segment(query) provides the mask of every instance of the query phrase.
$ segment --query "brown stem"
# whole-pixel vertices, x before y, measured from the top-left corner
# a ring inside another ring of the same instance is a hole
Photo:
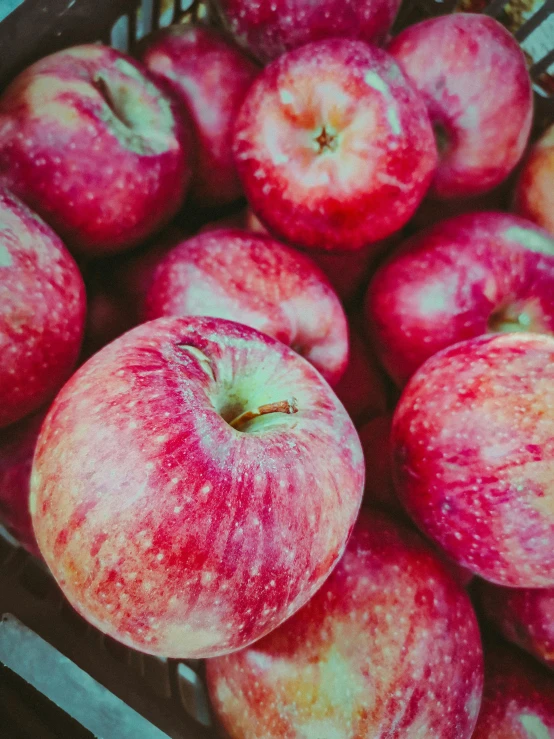
[[[296,398],[291,398],[293,399],[279,401],[274,403],[270,403],[260,406],[255,410],[249,410],[242,413],[229,423],[233,428],[238,429],[240,426],[249,421],[260,416],[273,413],[278,413],[293,414],[297,412],[298,408]]]

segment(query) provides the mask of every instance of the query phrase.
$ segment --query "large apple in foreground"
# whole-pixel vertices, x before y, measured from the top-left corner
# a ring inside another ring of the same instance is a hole
[[[219,9],[227,26],[237,41],[263,62],[269,61],[289,50],[313,41],[336,36],[361,39],[378,44],[384,40],[392,24],[400,5],[400,0],[293,0],[259,0],[255,3],[244,0],[216,0],[216,5]]]
[[[392,435],[395,483],[401,501],[419,527],[445,550],[451,558],[487,580],[511,587],[554,587],[554,338],[548,335],[512,333],[477,338],[455,344],[427,360],[408,383],[394,413]]]
[[[0,522],[4,524],[10,533],[33,555],[40,556],[33,529],[29,507],[30,483],[32,461],[38,436],[46,411],[42,409],[39,412],[5,428],[0,430]]]
[[[440,350],[456,342],[491,332],[528,331],[554,334],[554,238],[528,220],[506,213],[484,212],[462,215],[443,221],[411,238],[376,271],[368,289],[365,306],[368,329],[378,356],[390,375],[401,386],[425,360]]]
[[[515,207],[517,211],[549,231],[554,237],[554,123],[532,147],[519,176],[515,194]]]
[[[56,398],[46,418],[37,444],[31,480],[31,513],[40,551],[71,604],[94,626],[130,647],[167,657],[202,657],[234,651],[265,635],[302,606],[322,584],[341,555],[360,506],[364,480],[364,463],[360,444],[351,420],[327,383],[307,361],[285,345],[253,329],[220,318],[161,318],[137,327],[102,349],[75,373]]]
[[[333,251],[348,251],[360,249],[397,231],[407,222],[421,201],[431,181],[437,160],[436,146],[425,105],[392,57],[386,52],[359,41],[333,39],[312,43],[283,55],[266,67],[256,79],[247,93],[236,121],[234,149],[239,173],[252,210],[271,233],[299,247]]]
[[[519,650],[499,644],[485,649],[485,680],[481,710],[472,739],[552,739],[554,735],[554,676]]]
[[[218,229],[180,242],[161,260],[154,272],[144,302],[143,318],[149,320],[165,316],[202,315],[230,319],[258,329],[290,346],[312,363],[331,384],[336,384],[346,368],[348,360],[348,329],[346,317],[340,301],[325,276],[308,257],[266,236],[235,229]]]
[[[524,589],[503,587],[479,580],[477,588],[481,604],[487,617],[501,631],[505,638],[524,649],[554,670],[554,588],[542,588]]]
[[[532,88],[523,51],[511,34],[497,21],[486,14],[468,13],[453,13],[426,20],[405,29],[389,43],[388,50],[401,65],[412,83],[424,98],[436,133],[440,159],[431,191],[433,195],[443,198],[470,196],[488,191],[504,180],[522,156],[530,134],[533,112]]]
[[[319,739],[393,739],[470,739],[480,707],[483,678],[482,653],[478,626],[469,598],[418,534],[380,512],[361,513],[344,555],[326,583],[310,602],[278,629],[245,650],[207,661],[207,682],[215,712],[231,739],[291,739],[298,736]]]
[[[196,129],[196,166],[189,194],[196,202],[208,207],[231,202],[243,194],[233,158],[232,150],[233,128],[236,115],[247,90],[260,69],[241,50],[231,43],[218,31],[208,26],[178,24],[160,30],[144,41],[139,57],[152,74],[165,80],[190,113]]]
[[[99,43],[69,48],[43,58],[21,73],[7,88],[0,99],[0,180],[43,217],[65,241],[70,248],[86,255],[112,253],[136,244],[170,219],[181,206],[191,174],[193,146],[188,119],[140,64],[115,50]]]
[[[0,428],[15,422],[37,409],[51,398],[69,377],[79,354],[84,328],[86,301],[83,281],[76,263],[59,238],[40,218],[10,193],[0,188]]]

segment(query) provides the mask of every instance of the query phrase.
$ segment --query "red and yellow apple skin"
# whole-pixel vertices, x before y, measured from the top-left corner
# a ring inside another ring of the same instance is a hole
[[[532,88],[524,55],[518,43],[499,22],[487,15],[474,13],[454,13],[426,20],[405,29],[393,39],[387,48],[403,68],[409,79],[425,100],[437,137],[440,159],[430,193],[439,198],[464,197],[489,191],[505,179],[523,155],[530,134],[533,112]]]
[[[321,589],[301,610],[272,633],[246,649],[207,661],[207,684],[216,715],[230,739],[296,739],[301,737],[355,739],[470,739],[480,707],[483,679],[482,651],[478,626],[469,598],[418,534],[379,511],[362,511],[341,561]]]
[[[31,467],[37,439],[46,411],[42,410],[18,422],[0,430],[0,521],[25,549],[35,556],[40,557],[40,552],[37,545],[33,529],[29,507]]]
[[[554,123],[532,147],[519,176],[515,192],[515,210],[547,230],[554,236]]]
[[[94,626],[130,647],[167,657],[206,657],[233,651],[265,635],[302,606],[322,584],[342,554],[362,501],[365,468],[360,443],[352,422],[328,384],[306,360],[284,344],[249,327],[219,318],[160,318],[133,329],[101,350],[76,372],[55,399],[41,430],[33,464],[30,508],[40,551],[70,603]],[[283,412],[267,412],[250,419],[242,414],[278,402]]]
[[[554,449],[552,429],[554,425],[554,337],[523,332],[480,337],[455,344],[428,359],[409,381],[396,408],[393,419],[392,442],[395,486],[400,500],[418,526],[456,562],[487,580],[509,587],[552,587],[554,582]]]
[[[331,385],[336,385],[346,368],[348,361],[348,325],[342,305],[326,277],[308,257],[266,236],[236,229],[223,228],[182,241],[165,256],[155,270],[144,303],[143,317],[148,320],[166,316],[208,315],[236,321],[255,328],[289,345],[314,365]]]
[[[192,172],[193,144],[189,120],[141,65],[112,48],[97,43],[69,48],[46,57],[26,69],[7,88],[0,99],[0,180],[48,222],[73,251],[87,256],[113,253],[137,244],[170,219],[182,204]]]
[[[508,645],[498,644],[485,647],[485,680],[481,710],[472,739],[551,739],[554,735],[554,676],[522,652]]]
[[[423,100],[408,82],[404,74],[388,53],[359,41],[333,39],[310,44],[285,54],[265,68],[250,87],[236,120],[234,150],[239,173],[252,210],[268,230],[276,236],[299,247],[333,251],[358,250],[395,232],[410,219],[428,188],[438,159],[433,133]]]
[[[0,189],[0,428],[12,424],[40,407],[52,397],[69,377],[77,360],[84,331],[86,300],[83,280],[74,260],[58,236],[31,210],[6,190]]]
[[[484,581],[478,581],[477,588],[480,602],[486,616],[501,632],[505,638],[522,648],[554,670],[554,588],[525,589],[501,587]]]
[[[482,212],[461,215],[441,222],[413,236],[375,272],[366,294],[365,313],[368,331],[377,355],[391,377],[401,386],[426,359],[451,344],[491,332],[527,331],[554,334],[554,238],[530,221],[508,213]]]
[[[384,42],[400,5],[400,0],[319,0],[315,2],[311,0],[263,0],[253,3],[248,0],[216,0],[216,5],[219,9],[226,25],[236,40],[261,61],[267,62],[294,48],[330,37],[341,37],[359,39],[377,44]]]
[[[242,196],[242,188],[236,170],[232,152],[233,127],[237,113],[248,88],[260,68],[238,48],[231,43],[217,30],[201,25],[196,26],[180,24],[159,31],[147,40],[140,53],[141,60],[153,75],[164,80],[191,114],[196,133],[196,166],[189,193],[194,201],[206,207],[221,205],[232,201]]]

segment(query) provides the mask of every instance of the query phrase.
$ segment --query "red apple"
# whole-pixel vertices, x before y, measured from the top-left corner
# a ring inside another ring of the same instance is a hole
[[[377,270],[369,286],[366,302],[366,318],[373,346],[389,374],[402,385],[425,360],[440,350],[454,343],[490,332],[530,331],[554,333],[554,238],[531,222],[513,215],[489,212],[462,215],[442,222],[412,237]]]
[[[344,373],[335,388],[337,395],[358,427],[372,417],[385,413],[387,406],[386,390],[382,373],[365,338],[359,333],[351,322],[349,326],[350,344],[348,364]]]
[[[404,510],[399,502],[394,489],[390,443],[392,414],[377,416],[361,426],[359,433],[360,440],[364,454],[366,469],[366,479],[364,495],[364,504],[370,506],[381,505],[394,512],[403,512]]]
[[[208,687],[216,715],[231,739],[288,739],[294,737],[375,739],[383,737],[461,739],[471,737],[480,706],[483,680],[482,653],[478,625],[468,597],[417,533],[378,512],[363,513],[360,517],[341,561],[318,593],[299,612],[271,634],[244,650],[206,662]]]
[[[191,197],[203,206],[213,206],[230,202],[241,196],[242,190],[232,155],[232,141],[233,127],[238,110],[246,92],[260,68],[216,30],[208,27],[178,24],[161,30],[149,37],[140,53],[141,60],[155,76],[166,81],[177,97],[191,113],[197,133],[197,164],[191,186]]]
[[[533,111],[532,89],[524,55],[518,43],[500,23],[488,15],[469,13],[454,13],[426,20],[405,29],[389,43],[388,50],[402,66],[407,76],[424,98],[437,136],[440,160],[432,187],[432,195],[442,198],[476,195],[491,189],[507,177],[522,156],[530,134]]]
[[[0,430],[0,520],[8,530],[31,554],[41,557],[34,535],[29,507],[30,483],[32,460],[38,436],[46,411],[42,410],[6,428]]]
[[[239,43],[264,62],[274,59],[289,50],[310,42],[337,36],[363,40],[378,44],[384,41],[400,6],[400,0],[304,0],[259,0],[255,3],[244,0],[215,0],[226,25]]]
[[[234,149],[239,173],[252,210],[269,230],[284,240],[304,248],[342,251],[357,250],[380,240],[401,228],[413,214],[423,197],[432,178],[437,158],[433,134],[423,100],[414,90],[390,55],[360,41],[334,39],[309,44],[284,55],[266,67],[250,87],[237,118]]]
[[[219,229],[181,242],[170,251],[157,266],[145,298],[143,316],[146,321],[165,316],[207,315],[233,320],[258,329],[290,346],[312,363],[331,384],[336,384],[345,370],[348,360],[348,326],[342,306],[326,278],[308,258],[269,237],[235,229]]]
[[[473,739],[551,739],[554,735],[554,677],[518,650],[502,645],[498,645],[485,650],[485,680],[482,705]]]
[[[37,409],[54,395],[70,375],[78,356],[84,329],[85,313],[85,292],[82,277],[75,262],[60,239],[39,217],[7,191],[0,189],[0,428],[15,422]]]
[[[364,463],[358,436],[348,416],[327,383],[309,363],[285,345],[249,327],[220,319],[171,317],[143,324],[108,345],[81,367],[56,397],[41,430],[33,465],[30,508],[40,551],[71,604],[93,625],[128,646],[166,657],[206,657],[236,650],[265,635],[304,604],[322,584],[341,555],[360,506],[364,480]]]
[[[428,359],[409,381],[394,414],[392,436],[395,483],[401,501],[419,527],[455,561],[488,580],[511,587],[553,587],[554,580],[554,338],[546,335],[519,333],[480,337],[456,344]]]
[[[18,76],[0,97],[0,179],[44,218],[74,250],[86,255],[112,253],[136,244],[171,218],[182,204],[191,173],[190,165],[193,147],[188,120],[141,65],[116,50],[96,43],[66,49],[38,61]]]
[[[499,629],[505,637],[554,669],[554,588],[532,589],[506,588],[481,581],[478,584],[478,591],[485,614]]]
[[[549,231],[554,236],[554,125],[552,125],[533,146],[520,174],[516,189],[515,200],[515,207],[517,211]]]

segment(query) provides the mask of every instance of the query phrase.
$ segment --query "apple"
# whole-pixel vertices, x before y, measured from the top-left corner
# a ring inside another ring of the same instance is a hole
[[[85,44],[60,51],[42,59],[23,71],[7,88],[0,99],[0,180],[48,222],[72,250],[86,256],[113,253],[135,245],[159,228],[177,212],[185,196],[191,174],[193,143],[186,115],[138,63],[120,52],[100,44]]]
[[[532,147],[519,176],[515,194],[515,208],[518,212],[546,229],[554,236],[554,123],[547,130]]]
[[[359,291],[369,281],[369,274],[377,255],[381,250],[376,243],[353,252],[321,252],[314,250],[309,250],[310,257],[325,274],[343,303],[348,303],[356,297]],[[267,230],[255,215],[251,209],[247,207],[244,219],[244,227],[248,230],[268,234]],[[383,242],[380,246],[384,248],[387,244]]]
[[[403,385],[413,373],[427,358],[453,343],[491,332],[531,331],[554,333],[554,238],[531,222],[508,213],[483,212],[461,215],[439,223],[413,236],[375,272],[366,296],[366,319],[373,346],[386,370],[399,385]]]
[[[392,431],[393,470],[397,494],[415,523],[455,561],[483,578],[506,587],[554,587],[554,337],[547,335],[524,333],[509,333],[470,339],[447,348],[427,360],[409,381],[395,410]]]
[[[377,363],[367,342],[350,320],[349,325],[349,353],[348,364],[341,378],[335,387],[335,392],[358,427],[369,419],[386,411],[387,405],[387,398],[384,380],[381,370]]]
[[[79,353],[84,329],[86,300],[83,281],[76,263],[59,238],[39,217],[9,192],[0,188],[0,428],[10,425],[36,410],[54,395],[71,374]]]
[[[230,739],[287,739],[294,737],[373,739],[379,737],[462,739],[471,737],[480,707],[483,679],[482,651],[478,625],[468,596],[418,534],[383,513],[362,511],[343,557],[325,584],[299,612],[262,640],[238,652],[206,661],[207,686],[216,715]]]
[[[473,739],[549,739],[554,736],[554,677],[519,650],[503,645],[494,645],[485,650],[485,680],[482,704]]]
[[[99,351],[75,373],[57,396],[42,426],[33,463],[30,505],[34,529],[41,553],[70,603],[91,624],[129,647],[164,657],[193,658],[213,656],[238,649],[265,635],[302,606],[320,587],[340,557],[357,516],[363,492],[364,462],[358,436],[345,410],[321,375],[302,357],[277,340],[241,324],[207,317],[158,319],[138,326]]]
[[[320,0],[315,3],[311,0],[259,0],[255,3],[244,0],[216,0],[216,5],[226,25],[236,40],[261,61],[267,62],[290,50],[310,42],[337,36],[358,39],[379,44],[384,41],[399,9],[400,0]]]
[[[519,646],[554,670],[554,588],[534,589],[506,588],[479,580],[477,591],[486,616],[501,632],[505,638]]]
[[[149,320],[165,316],[207,315],[233,320],[258,329],[292,347],[314,365],[331,384],[336,384],[345,370],[348,360],[348,326],[341,303],[323,274],[309,258],[267,236],[236,229],[218,229],[183,241],[169,251],[156,268],[144,301],[143,318]]]
[[[247,93],[236,120],[234,150],[238,169],[250,206],[265,227],[277,237],[299,247],[332,251],[354,251],[381,240],[401,228],[416,210],[430,183],[438,159],[432,130],[423,100],[415,91],[390,55],[363,42],[345,39],[332,39],[311,43],[287,53],[267,66],[255,80]]]
[[[530,134],[533,112],[532,88],[523,51],[509,32],[497,21],[488,15],[471,13],[453,13],[425,20],[403,30],[388,45],[388,50],[402,66],[407,76],[425,100],[436,135],[440,159],[430,193],[439,198],[465,197],[485,192],[502,182],[514,168],[523,154]]]
[[[195,125],[197,146],[197,163],[191,186],[190,194],[194,201],[206,207],[232,202],[243,194],[233,158],[232,149],[233,127],[237,113],[246,92],[259,69],[241,50],[231,43],[218,30],[205,26],[179,24],[160,30],[146,39],[139,55],[141,60],[154,76],[165,80],[176,96],[190,112]]]
[[[29,507],[30,483],[32,461],[37,439],[46,411],[42,409],[36,413],[18,422],[0,430],[0,521],[25,549],[35,556],[41,557],[34,534]]]

